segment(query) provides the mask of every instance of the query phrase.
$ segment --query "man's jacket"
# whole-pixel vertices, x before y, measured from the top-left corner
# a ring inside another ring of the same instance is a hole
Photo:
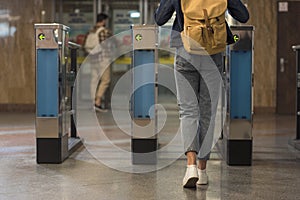
[[[157,25],[161,26],[165,24],[172,16],[175,11],[176,13],[176,17],[173,24],[171,36],[170,46],[173,47],[179,47],[183,45],[181,39],[180,32],[183,31],[184,20],[183,15],[181,8],[181,0],[161,0],[160,4],[158,8],[155,13],[154,17],[157,24]],[[247,22],[249,18],[249,14],[247,9],[244,5],[240,0],[228,0],[228,3],[227,8],[229,13],[233,18],[242,23],[246,23]],[[227,43],[229,44],[233,43],[233,36],[227,24]]]

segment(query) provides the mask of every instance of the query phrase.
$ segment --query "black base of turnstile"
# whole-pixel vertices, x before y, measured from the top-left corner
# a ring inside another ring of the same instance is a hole
[[[226,140],[226,161],[228,165],[248,166],[252,165],[252,140]]]
[[[132,163],[135,164],[156,164],[157,162],[157,148],[158,144],[157,143],[157,139],[133,139],[131,140],[132,154]]]
[[[68,135],[63,136],[65,137],[59,138],[37,138],[36,141],[36,148],[37,146],[36,155],[36,159],[38,164],[59,164],[61,163],[70,155],[83,144],[80,138],[69,138]]]

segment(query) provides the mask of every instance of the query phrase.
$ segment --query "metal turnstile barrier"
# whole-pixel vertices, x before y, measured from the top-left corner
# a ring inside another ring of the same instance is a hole
[[[253,101],[253,46],[254,26],[231,26],[230,28],[238,41],[227,49],[226,56],[227,62],[226,66],[227,92],[228,105],[227,110],[227,115],[224,129],[223,130],[223,150],[221,151],[228,165],[252,165],[252,129]]]
[[[77,137],[74,121],[75,112],[72,108],[72,86],[76,77],[77,67],[76,59],[77,49],[81,46],[68,42],[69,27],[61,24],[51,23],[49,24],[35,24],[36,58],[36,133],[37,163],[61,163],[76,149],[82,144],[81,140]],[[71,68],[68,64],[68,59],[71,51]]]
[[[296,69],[297,67],[296,76],[297,83],[296,88],[296,137],[294,140],[290,140],[290,142],[289,143],[297,149],[300,150],[300,45],[297,45],[292,47],[292,48],[296,53]]]
[[[132,66],[132,87],[131,110],[131,115],[133,120],[132,125],[132,137],[131,141],[132,151],[132,164],[155,164],[157,161],[157,156],[156,152],[157,148],[157,117],[155,105],[157,101],[157,64],[157,54],[158,28],[154,25],[133,25],[132,28],[133,53]]]

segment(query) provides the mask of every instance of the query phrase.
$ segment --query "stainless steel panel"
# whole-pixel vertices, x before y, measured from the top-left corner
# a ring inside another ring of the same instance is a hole
[[[231,26],[230,28],[233,34],[239,36],[239,41],[232,45],[230,45],[231,50],[240,50],[245,51],[252,50],[253,46],[253,33],[254,27],[252,26]]]
[[[58,49],[59,47],[58,42],[54,36],[54,30],[52,29],[36,29],[36,49]]]
[[[229,132],[228,139],[233,140],[237,139],[240,140],[247,139],[245,140],[252,139],[252,126],[251,121],[247,120],[239,119],[231,119],[229,122]]]
[[[154,139],[157,137],[156,132],[156,127],[155,120],[147,119],[134,119],[132,125],[132,138],[141,139],[146,139],[144,138],[150,139]]]
[[[46,118],[36,118],[36,138],[58,138],[60,137],[59,130],[59,118],[54,117],[52,118],[48,118],[44,117]]]
[[[61,118],[63,126],[62,129],[62,136],[67,135],[70,133],[70,129],[71,125],[69,124],[71,124],[70,119],[71,119],[72,111],[67,111],[63,112],[62,116],[62,120]]]
[[[71,29],[69,27],[62,24],[54,23],[38,23],[34,25],[34,28],[37,29],[53,29],[51,30],[58,29],[64,30],[67,31]]]
[[[158,30],[157,26],[153,25],[134,25],[132,26],[133,34],[133,46],[134,50],[143,49],[145,50],[150,49],[154,49],[157,47],[158,35]]]
[[[64,25],[60,24],[52,23],[54,24],[35,24],[36,35],[35,40],[36,38],[36,48],[39,49],[55,49],[59,48],[65,43],[64,41],[64,37],[65,37],[64,33],[69,31],[70,28]]]

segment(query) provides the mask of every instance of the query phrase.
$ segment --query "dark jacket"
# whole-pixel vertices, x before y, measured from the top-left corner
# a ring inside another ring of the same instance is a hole
[[[181,8],[181,4],[180,0],[161,0],[160,4],[158,8],[155,13],[154,17],[157,24],[157,25],[161,26],[165,24],[172,16],[174,12],[176,12],[176,16],[175,20],[173,24],[171,36],[171,47],[179,47],[183,45],[181,39],[180,33],[183,29],[184,20],[183,15]],[[231,16],[238,21],[242,23],[246,23],[247,22],[249,18],[249,14],[247,9],[244,5],[240,0],[228,0],[228,6],[227,4],[228,11]],[[229,44],[233,43],[233,36],[227,24],[227,43]]]

